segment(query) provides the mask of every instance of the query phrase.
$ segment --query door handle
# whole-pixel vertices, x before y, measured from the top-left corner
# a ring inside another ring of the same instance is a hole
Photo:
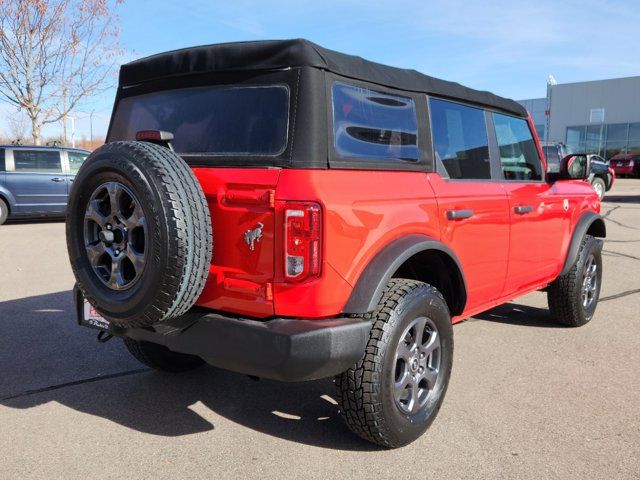
[[[518,206],[514,207],[514,211],[516,214],[523,215],[529,213],[533,211],[533,207],[529,205],[526,205],[522,206]]]
[[[50,181],[57,182],[55,183],[63,182],[64,180],[64,179],[59,177],[55,177],[50,179],[52,180]]]
[[[464,209],[460,210],[448,210],[446,213],[447,219],[452,220],[456,220],[469,218],[473,216],[473,210],[467,209]]]

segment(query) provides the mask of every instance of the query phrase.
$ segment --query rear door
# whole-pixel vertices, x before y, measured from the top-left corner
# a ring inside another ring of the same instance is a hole
[[[436,195],[440,220],[442,241],[454,251],[460,261],[467,283],[468,294],[466,311],[477,310],[500,296],[506,276],[509,241],[509,209],[506,193],[500,184],[492,181],[493,168],[490,159],[486,117],[484,110],[457,103],[431,98],[429,102],[434,150],[439,174],[429,174],[429,180]]]
[[[6,162],[7,162],[6,182],[8,190],[12,193],[16,200],[16,213],[48,214],[61,214],[65,211],[67,200],[67,183],[62,167],[60,150],[32,149],[7,150]]]
[[[532,132],[531,126],[526,119],[492,112],[490,126],[494,128],[490,139],[494,142],[500,161],[500,183],[507,193],[509,201],[509,212],[511,227],[507,276],[503,294],[508,295],[545,281],[557,274],[558,262],[562,257],[562,242],[569,233],[569,216],[566,212],[570,207],[568,199],[556,194],[554,185],[546,182],[542,163]]]

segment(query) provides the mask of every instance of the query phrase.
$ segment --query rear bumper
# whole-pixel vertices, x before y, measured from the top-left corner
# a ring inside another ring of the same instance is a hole
[[[300,381],[330,377],[346,370],[363,357],[372,324],[364,319],[342,318],[316,320],[276,319],[261,321],[233,318],[203,310],[195,309],[184,316],[151,328],[124,329],[113,326],[88,325],[82,322],[82,298],[76,287],[74,291],[79,324],[107,331],[113,335],[164,345],[173,351],[199,356],[211,365],[240,373],[282,381]]]

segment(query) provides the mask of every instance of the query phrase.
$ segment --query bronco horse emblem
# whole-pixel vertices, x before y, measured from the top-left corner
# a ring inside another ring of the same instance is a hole
[[[258,222],[257,227],[253,229],[247,230],[244,235],[244,238],[251,251],[254,251],[255,247],[255,243],[259,242],[262,237],[262,231],[265,225],[261,222]]]

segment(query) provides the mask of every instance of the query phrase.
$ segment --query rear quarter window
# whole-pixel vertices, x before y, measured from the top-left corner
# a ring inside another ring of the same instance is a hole
[[[335,82],[332,86],[334,150],[340,158],[357,158],[385,162],[415,162],[419,161],[418,136],[418,128],[415,104],[411,98],[383,93],[364,87]]]
[[[5,157],[5,151],[4,149],[0,149],[0,172],[4,172],[6,170]]]

